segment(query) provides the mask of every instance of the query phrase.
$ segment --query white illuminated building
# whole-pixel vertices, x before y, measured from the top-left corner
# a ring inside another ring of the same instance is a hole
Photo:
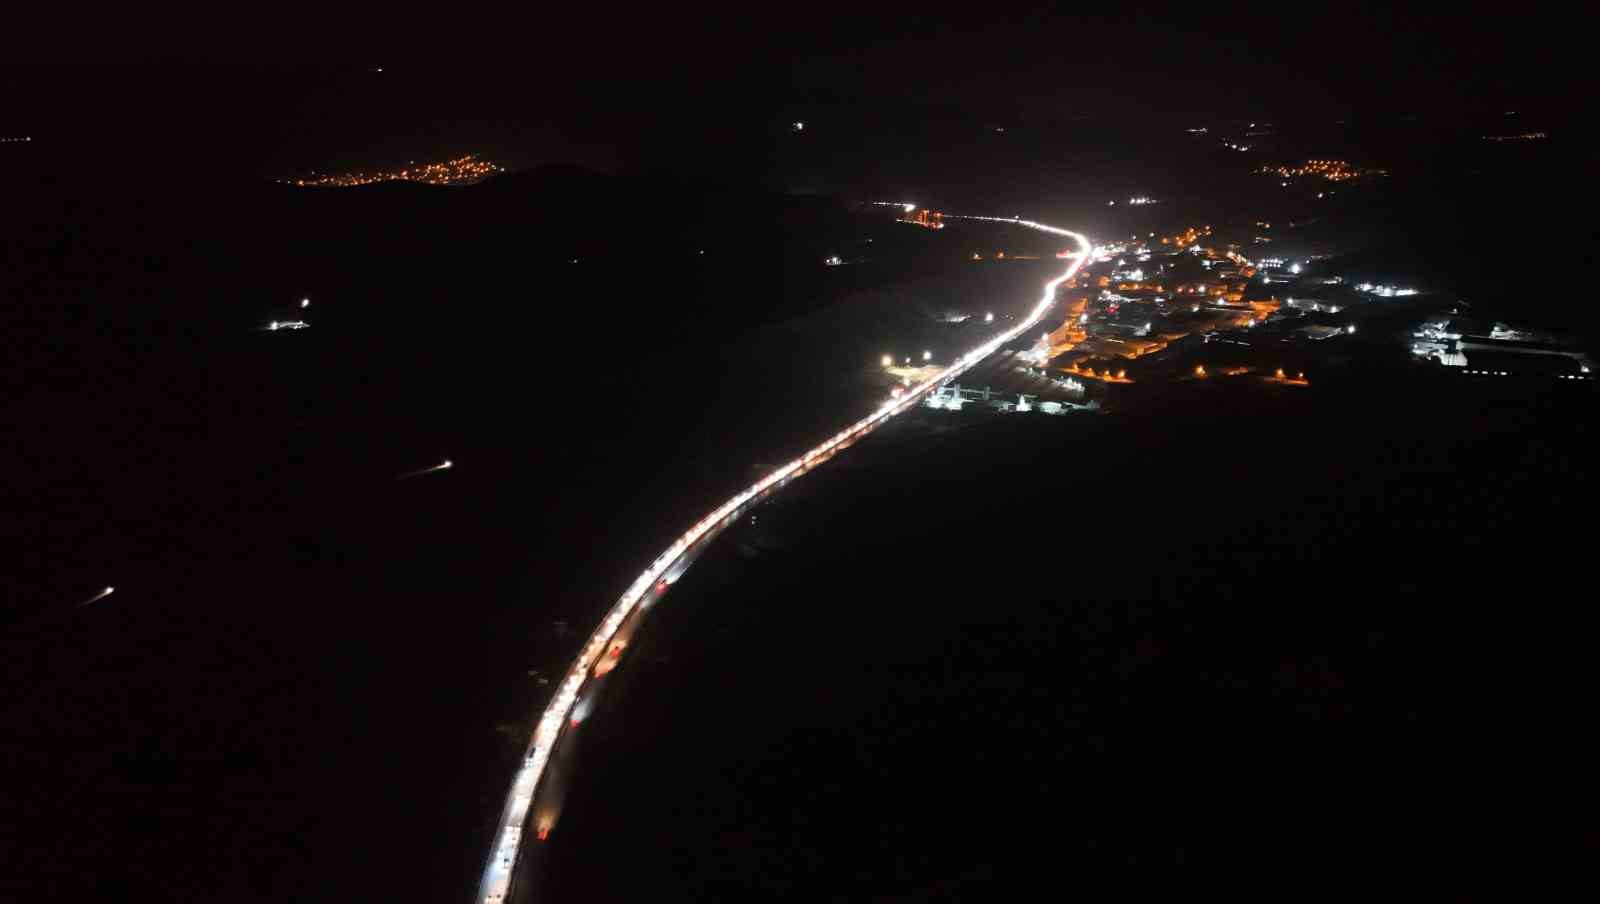
[[[1386,298],[1391,297],[1404,297],[1418,294],[1418,290],[1410,288],[1403,288],[1380,284],[1360,283],[1355,286],[1356,290],[1364,293]]]

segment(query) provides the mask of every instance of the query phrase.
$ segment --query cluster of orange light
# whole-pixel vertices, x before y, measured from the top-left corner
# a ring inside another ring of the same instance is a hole
[[[1210,226],[1201,228],[1191,227],[1176,235],[1161,237],[1160,242],[1181,249],[1193,244],[1201,237],[1210,235]]]
[[[1088,378],[1111,383],[1132,383],[1133,381],[1126,377],[1125,369],[1118,369],[1114,375],[1109,367],[1104,368],[1098,372],[1092,367],[1080,367],[1077,363],[1063,369],[1069,373]]]
[[[1381,173],[1381,170],[1360,170],[1352,168],[1346,161],[1313,159],[1294,167],[1283,165],[1275,167],[1265,166],[1256,172],[1274,175],[1285,179],[1293,177],[1320,177],[1333,182],[1347,181],[1371,174]]]
[[[931,229],[941,229],[945,227],[942,221],[943,214],[925,209],[919,209],[912,215],[900,218],[899,222],[909,223]]]
[[[504,171],[503,167],[474,155],[468,155],[447,161],[418,165],[414,162],[403,169],[370,173],[359,172],[292,180],[292,184],[303,187],[351,187],[391,181],[408,181],[436,185],[457,185],[474,183]]]
[[[1292,377],[1288,376],[1282,367],[1276,369],[1272,376],[1265,378],[1270,381],[1298,385],[1310,385],[1303,372],[1298,372]],[[1247,374],[1251,372],[1251,367],[1229,367],[1219,371],[1225,376],[1238,376]],[[1193,374],[1196,378],[1206,378],[1210,375],[1202,364],[1197,364],[1194,369]]]

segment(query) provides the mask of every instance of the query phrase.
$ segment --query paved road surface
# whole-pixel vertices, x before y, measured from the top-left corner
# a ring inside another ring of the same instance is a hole
[[[971,351],[945,369],[832,436],[798,458],[784,464],[704,516],[668,547],[626,590],[591,635],[556,690],[538,722],[521,766],[513,778],[476,897],[485,904],[508,900],[524,846],[544,839],[553,824],[553,808],[541,807],[542,779],[563,737],[587,711],[589,698],[620,656],[640,610],[660,596],[700,551],[746,510],[887,422],[891,418],[917,405],[930,392],[970,371],[1000,348],[1036,326],[1054,303],[1056,290],[1089,260],[1092,246],[1085,235],[1017,218],[947,217],[1019,225],[1070,238],[1080,246],[1067,271],[1045,284],[1042,297],[1025,319]]]

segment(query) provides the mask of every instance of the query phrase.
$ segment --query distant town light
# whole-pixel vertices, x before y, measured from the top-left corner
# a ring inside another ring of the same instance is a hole
[[[884,368],[888,368],[892,366],[892,356],[885,354],[882,358],[882,365]]]
[[[922,357],[924,361],[931,360],[932,355],[930,350],[924,350]]]

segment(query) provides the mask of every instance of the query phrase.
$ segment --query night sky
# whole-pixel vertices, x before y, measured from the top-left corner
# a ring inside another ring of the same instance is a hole
[[[828,136],[829,118],[884,123],[947,118],[1003,122],[1234,115],[1267,119],[1457,118],[1464,114],[1574,106],[1592,80],[1579,70],[1578,22],[1519,5],[1516,16],[1329,7],[1326,11],[1194,5],[1077,17],[977,10],[944,19],[916,9],[870,12],[809,6],[768,22],[750,12],[627,11],[606,22],[573,10],[507,19],[489,16],[423,43],[404,21],[375,23],[288,15],[219,36],[185,19],[104,24],[67,42],[20,47],[0,76],[7,132],[37,132],[58,153],[114,165],[240,168],[274,178],[284,172],[482,150],[518,166],[568,161],[599,169],[664,168],[730,176],[759,171],[774,134],[791,116],[812,118],[824,141],[861,141],[860,132]],[[66,61],[102,68],[55,68]]]

